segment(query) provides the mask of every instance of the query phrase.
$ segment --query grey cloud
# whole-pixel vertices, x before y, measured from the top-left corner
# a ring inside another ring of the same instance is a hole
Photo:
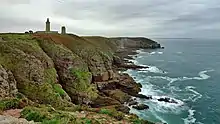
[[[220,23],[220,16],[218,12],[220,12],[220,1],[218,0],[146,0],[76,0],[49,0],[45,3],[43,0],[39,0],[39,2],[34,4],[33,10],[27,13],[29,19],[31,18],[30,14],[32,11],[38,16],[39,16],[38,20],[29,20],[28,24],[22,22],[26,19],[25,15],[19,18],[16,17],[18,22],[11,21],[11,18],[7,18],[1,15],[0,20],[4,20],[4,26],[8,23],[11,25],[19,25],[17,30],[21,29],[26,26],[31,26],[35,29],[42,28],[44,24],[43,20],[39,23],[39,19],[47,16],[51,16],[54,21],[53,25],[54,29],[59,30],[60,25],[66,24],[68,31],[82,35],[94,35],[117,36],[135,36],[158,37],[220,37],[216,32],[219,31]],[[2,12],[11,14],[9,9],[4,9],[0,13]],[[37,11],[38,7],[42,15],[37,15]],[[3,31],[7,30],[7,26],[5,26]],[[198,35],[202,33],[206,35]],[[42,14],[46,11],[44,15]],[[35,16],[33,14],[33,19]]]

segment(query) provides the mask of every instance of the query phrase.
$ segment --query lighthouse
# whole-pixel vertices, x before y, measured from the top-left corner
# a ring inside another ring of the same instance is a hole
[[[47,18],[46,25],[46,32],[50,32],[50,23],[49,18]]]

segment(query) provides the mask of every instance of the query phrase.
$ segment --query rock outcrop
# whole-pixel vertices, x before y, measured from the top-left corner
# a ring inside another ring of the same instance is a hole
[[[8,71],[3,68],[1,64],[0,67],[0,99],[6,98],[9,97],[14,97],[17,93],[18,92],[17,88],[17,84],[11,71]]]

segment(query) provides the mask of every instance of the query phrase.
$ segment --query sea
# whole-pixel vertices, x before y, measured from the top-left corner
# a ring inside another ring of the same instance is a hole
[[[138,65],[142,65],[150,67],[148,69],[134,70],[128,70],[123,73],[127,73],[134,78],[136,82],[141,83],[143,87],[141,93],[148,96],[152,96],[152,100],[137,99],[138,102],[148,105],[150,108],[147,110],[143,110],[139,111],[131,108],[131,112],[136,114],[140,117],[144,119],[149,120],[153,122],[161,122],[169,124],[220,124],[220,40],[214,39],[154,39],[157,41],[166,48],[164,49],[151,50],[143,49],[137,50],[138,54],[131,56],[135,59],[131,61]],[[179,103],[172,103],[160,102],[156,99],[168,97],[178,102]]]

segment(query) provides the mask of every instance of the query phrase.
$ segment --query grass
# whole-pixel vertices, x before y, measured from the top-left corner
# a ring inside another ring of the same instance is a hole
[[[45,83],[47,83],[51,84],[55,92],[58,93],[62,98],[66,93],[65,92],[59,84],[56,84],[56,75],[57,73],[55,68],[51,68],[49,69],[45,69],[44,74],[45,72]]]
[[[27,107],[21,112],[21,116],[29,121],[40,122],[42,122],[42,124],[72,124],[77,123],[78,119],[72,115],[67,113],[68,112],[59,111],[49,108],[51,107],[43,106],[39,106],[39,108],[33,107]]]
[[[110,110],[106,109],[102,109],[98,112],[101,114],[106,114],[112,116],[113,114]]]
[[[118,120],[122,120],[124,118],[124,114],[122,112],[116,111],[116,110],[112,108],[113,109],[102,109],[104,108],[100,109],[99,113],[101,114],[105,114],[114,118]]]
[[[2,111],[10,109],[14,109],[19,107],[20,100],[16,98],[12,99],[8,99],[2,100],[0,102],[0,111]]]

